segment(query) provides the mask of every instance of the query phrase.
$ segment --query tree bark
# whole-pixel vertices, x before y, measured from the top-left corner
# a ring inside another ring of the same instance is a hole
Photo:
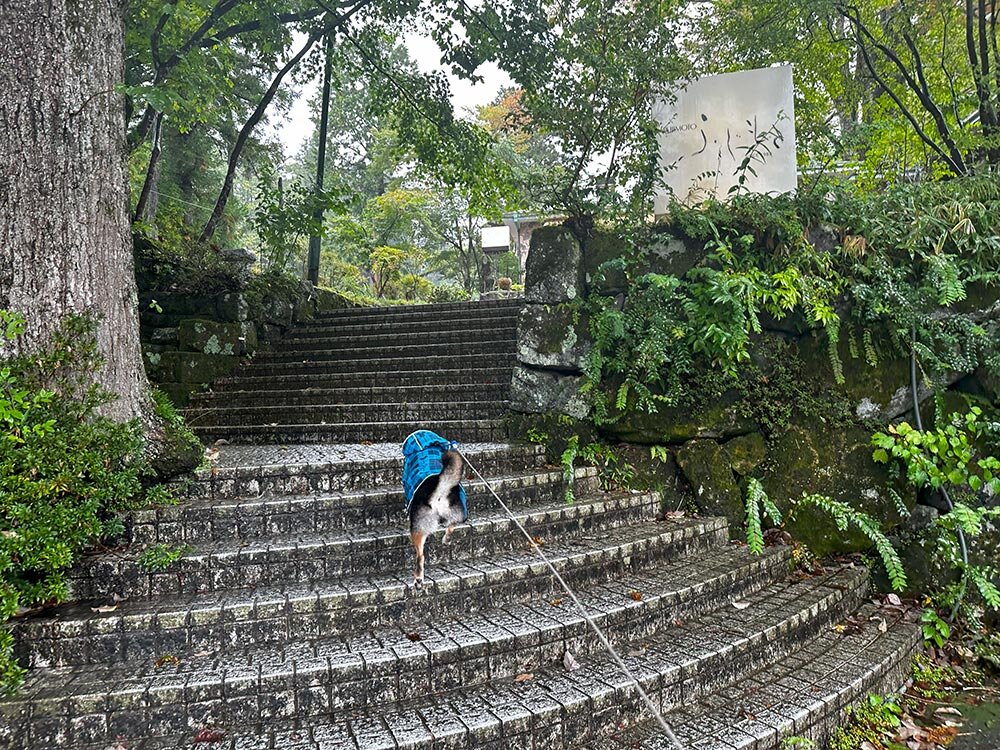
[[[34,351],[46,345],[66,314],[92,312],[100,316],[97,339],[105,364],[95,376],[97,382],[118,397],[103,410],[111,418],[121,420],[150,415],[149,387],[140,352],[136,284],[134,275],[126,177],[124,105],[116,86],[123,81],[123,20],[121,0],[5,0],[0,19],[0,307],[24,313],[29,327],[24,337],[0,350],[0,356]]]

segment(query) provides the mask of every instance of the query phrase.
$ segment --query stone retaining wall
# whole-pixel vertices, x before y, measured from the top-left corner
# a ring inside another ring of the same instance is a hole
[[[177,406],[186,406],[191,393],[220,377],[230,374],[242,360],[253,355],[259,348],[277,340],[290,325],[312,318],[318,312],[353,306],[347,300],[334,292],[303,282],[293,300],[277,296],[255,307],[250,306],[244,290],[228,291],[213,295],[196,295],[166,292],[143,294],[140,298],[142,350],[148,376],[155,385],[166,393]]]

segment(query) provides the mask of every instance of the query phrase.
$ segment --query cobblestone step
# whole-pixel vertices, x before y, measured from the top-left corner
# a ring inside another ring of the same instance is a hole
[[[910,661],[921,643],[918,627],[897,612],[868,605],[856,617],[865,624],[841,635],[827,630],[802,649],[727,688],[694,699],[665,717],[684,746],[704,750],[778,750],[784,737],[795,736],[809,739],[821,748],[844,717],[848,706],[870,694],[896,692],[909,676]],[[640,748],[651,750],[674,750],[659,728],[647,722],[619,734],[587,745],[588,750],[622,750]],[[886,633],[879,631],[882,622],[886,623]]]
[[[364,441],[381,442],[401,442],[416,429],[428,429],[446,436],[450,439],[463,442],[499,442],[507,439],[507,430],[502,420],[494,419],[473,420],[425,420],[409,422],[370,422],[327,424],[283,425],[252,425],[244,426],[222,425],[193,425],[193,431],[204,443],[222,439],[231,442],[264,444],[329,442],[334,443],[351,443]]]
[[[19,622],[19,632],[31,635],[18,640],[23,656],[37,665],[147,659],[167,653],[192,653],[260,642],[288,642],[324,634],[356,632],[397,624],[402,620],[445,620],[490,608],[503,608],[517,603],[549,601],[562,590],[534,553],[516,551],[469,563],[449,563],[429,569],[424,589],[415,593],[408,571],[374,577],[345,577],[330,582],[300,583],[227,592],[130,600],[109,611],[95,611],[88,605],[70,605]],[[599,544],[593,540],[558,541],[545,547],[548,558],[572,586],[588,587],[636,574],[666,562],[696,557],[717,562],[732,558],[731,551],[718,548],[726,533],[717,519],[691,520],[665,529],[626,528],[610,530]],[[747,570],[750,576],[778,577],[786,555],[779,551]],[[750,585],[741,579],[733,585]]]
[[[586,628],[567,612],[566,630],[546,648],[535,620],[468,618],[474,627],[441,624],[416,641],[398,629],[346,644],[325,639],[282,651],[261,651],[236,664],[177,664],[152,675],[111,669],[78,674],[61,688],[60,697],[36,696],[26,717],[13,704],[3,708],[14,725],[27,726],[32,743],[52,742],[71,730],[77,743],[176,733],[194,734],[190,728],[209,725],[242,733],[248,723],[256,723],[275,749],[292,746],[280,722],[293,716],[299,729],[311,718],[329,732],[339,731],[358,748],[488,747],[492,736],[504,739],[503,732],[526,735],[527,744],[507,742],[503,747],[571,748],[639,713],[629,685],[604,653],[588,654]],[[771,585],[752,597],[738,619],[725,607],[646,634],[641,619],[625,615],[620,644],[643,655],[629,658],[647,689],[668,709],[727,685],[789,654],[838,620],[856,602],[867,577],[859,570],[846,570],[816,579]],[[561,663],[561,651],[568,646],[580,652],[580,669],[567,673]],[[534,679],[519,683],[512,679],[522,669],[531,670]],[[58,674],[51,674],[47,687],[58,681]],[[396,710],[391,707],[396,700],[407,701]]]
[[[466,369],[506,367],[510,371],[514,363],[514,354],[512,350],[508,352],[471,354],[459,352],[453,354],[425,356],[372,356],[350,359],[339,359],[327,361],[312,360],[276,363],[251,361],[240,368],[241,377],[295,375],[321,375],[337,373],[351,373],[357,375],[372,374],[390,371],[430,371],[448,368]]]
[[[513,338],[498,339],[487,334],[475,341],[462,343],[450,342],[439,342],[423,344],[403,343],[399,338],[391,344],[375,348],[366,346],[356,347],[339,347],[327,349],[280,349],[259,352],[252,362],[254,366],[306,363],[321,363],[362,360],[383,361],[403,360],[419,358],[464,356],[465,357],[507,354],[511,356],[515,353],[516,343]]]
[[[223,500],[205,498],[178,505],[135,511],[126,516],[126,541],[131,544],[192,543],[230,539],[250,540],[278,534],[338,532],[397,524],[406,518],[402,487],[364,489],[348,492],[292,496],[268,496]],[[556,505],[565,504],[567,483],[560,469],[534,471],[516,475],[494,476],[491,483],[510,508],[524,508],[544,504]],[[463,483],[467,491],[468,505],[473,516],[501,509],[480,480],[468,480]],[[574,471],[573,487],[576,496],[583,498],[599,492],[599,484],[596,469],[582,466]]]
[[[181,410],[185,419],[192,428],[205,424],[214,424],[230,426],[259,425],[332,424],[367,422],[374,423],[497,419],[506,413],[507,405],[505,401],[448,401],[402,403],[400,402],[339,404],[330,402],[324,404],[209,407],[194,407]]]
[[[456,385],[500,384],[510,387],[512,369],[510,366],[494,367],[483,366],[472,369],[458,369],[451,366],[436,370],[416,370],[412,369],[358,373],[343,372],[305,373],[276,376],[248,375],[239,374],[214,381],[211,388],[214,392],[260,388],[290,388],[389,387],[431,385],[439,386]]]
[[[413,568],[413,552],[407,523],[345,534],[322,533],[274,535],[263,539],[208,541],[193,546],[165,571],[152,572],[138,561],[136,549],[124,554],[103,554],[85,558],[69,575],[74,599],[123,598],[217,591],[313,580],[332,580],[339,576],[375,574],[388,570],[407,571]],[[585,497],[570,505],[564,502],[534,506],[517,513],[518,520],[547,544],[568,537],[600,536],[603,532],[633,523],[646,522],[650,528],[664,528],[653,523],[660,511],[660,497],[653,493],[602,494]],[[438,538],[429,542],[427,556],[430,567],[445,562],[466,561],[526,547],[526,542],[508,517],[497,511],[477,514],[468,523],[456,527],[451,544],[442,546]]]
[[[517,326],[487,325],[457,329],[429,330],[425,327],[401,331],[399,326],[389,326],[371,333],[343,332],[339,335],[317,336],[299,336],[300,328],[291,332],[296,335],[287,336],[275,347],[275,351],[359,348],[376,349],[387,346],[394,346],[402,343],[419,346],[449,344],[466,344],[489,340],[495,341],[500,345],[513,347],[516,342]]]
[[[296,496],[314,493],[367,490],[378,487],[395,489],[399,487],[402,468],[400,442],[388,443],[356,443],[334,444],[327,443],[276,445],[219,445],[213,449],[218,455],[212,465],[197,472],[197,482],[177,488],[191,499],[204,498],[213,502],[268,496]],[[463,452],[485,476],[496,476],[539,469],[545,466],[545,451],[543,446],[466,442],[460,446]]]
[[[319,313],[313,321],[342,321],[358,319],[372,319],[401,318],[405,320],[416,320],[421,316],[436,315],[460,318],[480,314],[516,314],[523,305],[523,298],[513,298],[505,300],[494,300],[478,302],[464,302],[347,308]]]
[[[402,335],[432,330],[441,331],[490,330],[497,328],[509,328],[518,324],[519,309],[503,311],[489,310],[483,311],[469,310],[457,315],[451,313],[443,314],[416,313],[411,315],[357,317],[353,319],[314,319],[296,326],[288,335],[296,337],[334,337],[364,335],[382,335],[393,332]]]
[[[240,406],[285,406],[335,404],[406,403],[452,401],[473,402],[507,401],[510,390],[509,383],[495,384],[425,385],[386,387],[323,388],[308,387],[291,390],[251,390],[211,391],[193,394],[191,400],[192,408]]]

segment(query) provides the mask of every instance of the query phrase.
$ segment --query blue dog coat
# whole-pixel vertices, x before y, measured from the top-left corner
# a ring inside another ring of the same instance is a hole
[[[409,435],[403,443],[402,452],[404,458],[402,480],[407,511],[417,489],[429,477],[439,475],[443,468],[442,457],[445,451],[455,448],[458,444],[446,440],[432,431],[420,430]],[[460,486],[459,491],[463,510],[467,516],[467,501],[464,487]]]

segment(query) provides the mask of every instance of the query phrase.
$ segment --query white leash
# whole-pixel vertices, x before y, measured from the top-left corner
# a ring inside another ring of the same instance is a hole
[[[491,484],[468,459],[460,448],[454,447],[474,473],[484,484],[504,511],[528,541],[530,546],[534,549],[565,591],[620,670],[634,685],[638,693],[666,735],[678,750],[685,750],[684,746],[675,735],[658,708],[600,628],[590,616],[576,595],[528,532],[498,495]]]

